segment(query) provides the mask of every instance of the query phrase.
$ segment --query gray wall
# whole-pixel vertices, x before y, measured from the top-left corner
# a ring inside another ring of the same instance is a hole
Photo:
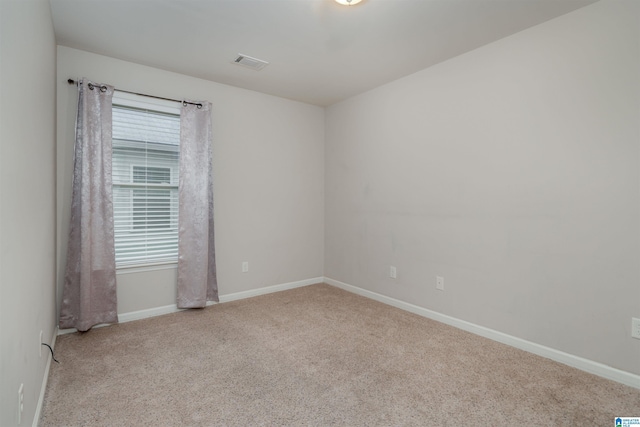
[[[630,338],[631,316],[640,317],[640,178],[639,1],[602,1],[327,108],[326,116],[325,183],[325,276],[562,351],[640,375],[640,340]],[[445,291],[435,290],[436,275],[445,277]],[[397,266],[398,279],[389,279],[389,265]]]
[[[0,0],[0,275],[0,426],[13,426],[18,424],[18,387],[24,383],[24,411],[21,425],[31,425],[34,418],[49,355],[48,350],[40,345],[40,330],[44,335],[44,341],[51,343],[55,328],[55,104],[56,49],[48,0]]]
[[[323,276],[324,204],[324,112],[322,108],[160,70],[60,46],[58,50],[57,152],[58,176],[58,302],[62,286],[68,230],[77,90],[66,83],[66,79],[83,77],[113,85],[117,88],[178,99],[186,98],[212,101],[214,184],[217,266],[220,295],[224,295]],[[124,270],[117,275],[119,314],[176,304],[176,268],[170,267],[154,271]],[[249,273],[241,273],[242,261],[249,261]]]

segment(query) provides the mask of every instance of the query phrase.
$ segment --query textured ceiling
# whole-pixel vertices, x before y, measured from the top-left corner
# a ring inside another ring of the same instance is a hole
[[[57,43],[62,45],[200,78],[322,106],[326,106],[448,59],[591,3],[596,0],[366,0],[356,6],[345,7],[328,0],[50,0]],[[239,53],[265,60],[271,63],[261,71],[255,71],[232,63]]]

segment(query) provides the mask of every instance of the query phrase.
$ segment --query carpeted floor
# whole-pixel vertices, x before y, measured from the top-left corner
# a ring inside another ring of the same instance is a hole
[[[52,363],[40,426],[449,426],[614,426],[614,416],[640,416],[640,391],[344,291],[324,284],[320,284],[229,303],[58,337],[55,350],[60,365]]]

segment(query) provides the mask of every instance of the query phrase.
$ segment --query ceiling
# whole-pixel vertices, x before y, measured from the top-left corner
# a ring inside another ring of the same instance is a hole
[[[58,44],[187,75],[322,106],[326,106],[433,65],[496,40],[589,4],[597,0],[365,0],[357,6],[340,6],[332,0],[50,0],[56,39]],[[269,65],[259,72],[233,63],[240,53],[268,61]]]

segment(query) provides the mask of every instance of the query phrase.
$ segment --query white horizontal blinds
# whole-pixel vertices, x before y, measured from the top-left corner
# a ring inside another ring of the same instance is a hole
[[[119,267],[177,261],[178,245],[178,171],[180,128],[180,115],[126,106],[116,105],[114,99],[113,114],[113,189],[116,265]]]

